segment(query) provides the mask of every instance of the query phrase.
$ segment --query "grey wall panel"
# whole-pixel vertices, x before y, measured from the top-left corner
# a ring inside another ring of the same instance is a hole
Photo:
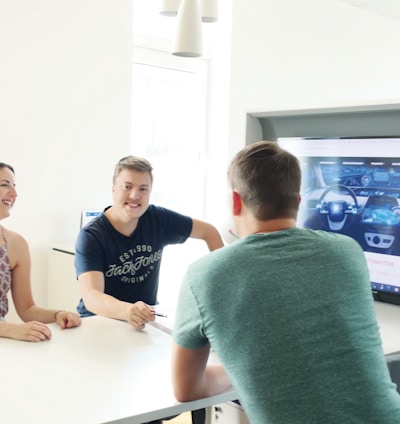
[[[248,114],[246,134],[246,144],[256,142],[255,135],[259,131],[252,130],[252,126],[257,127],[261,126],[263,139],[275,140],[280,137],[333,137],[400,136],[400,105],[392,105],[388,106],[382,105],[381,107],[371,106],[371,109],[345,108],[296,111],[283,111]]]

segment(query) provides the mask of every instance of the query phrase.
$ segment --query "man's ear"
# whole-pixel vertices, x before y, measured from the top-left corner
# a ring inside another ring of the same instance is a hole
[[[233,191],[232,194],[232,212],[233,216],[236,216],[240,214],[242,207],[242,201],[239,193],[235,191]]]

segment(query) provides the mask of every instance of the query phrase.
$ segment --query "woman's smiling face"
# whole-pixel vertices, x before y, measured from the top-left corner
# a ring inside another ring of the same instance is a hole
[[[6,167],[2,167],[0,170],[0,219],[10,216],[10,210],[15,202],[17,195],[15,184],[15,180],[14,173],[10,169]]]

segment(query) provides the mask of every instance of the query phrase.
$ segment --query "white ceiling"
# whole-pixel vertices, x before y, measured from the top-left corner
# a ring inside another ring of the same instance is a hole
[[[400,0],[339,0],[346,3],[369,11],[395,20],[400,22]]]

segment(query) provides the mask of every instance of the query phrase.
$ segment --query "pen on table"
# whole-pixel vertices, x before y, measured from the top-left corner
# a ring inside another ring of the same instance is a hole
[[[156,312],[153,312],[153,315],[161,317],[167,318],[167,315],[165,314],[160,313]]]

